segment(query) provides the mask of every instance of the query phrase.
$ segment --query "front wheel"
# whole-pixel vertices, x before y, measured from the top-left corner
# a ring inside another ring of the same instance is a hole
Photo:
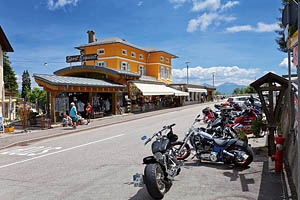
[[[188,144],[184,144],[186,145],[184,146],[182,151],[181,152],[181,153],[178,152],[184,143],[180,141],[173,143],[172,145],[176,155],[177,160],[184,160],[188,158],[190,156],[191,150]]]
[[[229,148],[229,152],[235,155],[233,162],[236,166],[245,167],[249,165],[253,160],[254,156],[254,153],[252,149],[249,145],[233,145]]]
[[[147,164],[144,171],[144,182],[146,186],[148,192],[152,198],[157,199],[162,199],[167,191],[170,189],[170,186],[165,179],[164,172],[160,165],[161,164],[155,163],[149,163],[151,164]]]

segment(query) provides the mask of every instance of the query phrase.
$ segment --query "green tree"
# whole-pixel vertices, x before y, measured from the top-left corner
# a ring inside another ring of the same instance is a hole
[[[249,94],[256,93],[255,89],[249,85],[248,87],[243,89],[242,92],[244,94]]]
[[[9,61],[9,57],[4,52],[3,59],[3,66],[4,74],[3,72],[4,80],[5,91],[12,92],[16,95],[18,95],[18,89],[17,78],[14,71],[13,70],[10,65],[12,63]]]
[[[234,89],[232,94],[241,94],[241,89],[240,88],[236,88]]]
[[[22,75],[22,91],[21,96],[22,98],[26,98],[27,94],[27,93],[31,91],[31,82],[29,72],[26,70],[25,69]]]
[[[42,90],[39,89],[41,88],[34,88],[33,90],[27,93],[27,100],[34,104],[37,103],[38,107],[44,110],[45,110],[46,98],[46,92]]]
[[[222,95],[220,94],[222,93],[217,90],[213,92],[213,95]]]

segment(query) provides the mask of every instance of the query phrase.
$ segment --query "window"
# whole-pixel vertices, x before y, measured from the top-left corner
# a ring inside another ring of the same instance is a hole
[[[162,55],[160,58],[160,61],[164,61],[164,57]]]
[[[139,56],[139,59],[143,60],[143,55],[141,53]]]
[[[164,67],[160,67],[160,79],[164,79],[165,74],[165,70]]]
[[[122,50],[122,55],[127,55],[127,50],[123,49]]]
[[[104,50],[105,49],[97,49],[97,54],[99,55],[103,55],[105,53]]]
[[[136,56],[135,52],[131,52],[131,57],[136,57]]]
[[[169,80],[170,80],[170,69],[168,68],[166,68],[166,79]]]
[[[166,58],[166,62],[169,63],[169,58]]]
[[[105,67],[106,67],[106,62],[102,61],[98,61],[100,62],[96,62],[96,66]]]
[[[141,75],[145,75],[146,74],[145,67],[143,65],[139,65],[138,69],[139,71],[140,76]]]
[[[130,64],[126,62],[122,61],[121,60],[120,69],[126,71],[130,71]]]

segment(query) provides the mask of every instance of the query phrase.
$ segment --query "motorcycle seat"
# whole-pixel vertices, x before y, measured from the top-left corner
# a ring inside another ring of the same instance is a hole
[[[214,142],[219,146],[224,146],[228,143],[229,139],[214,139]]]

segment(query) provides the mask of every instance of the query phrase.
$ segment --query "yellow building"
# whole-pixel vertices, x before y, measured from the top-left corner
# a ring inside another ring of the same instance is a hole
[[[95,36],[93,31],[88,31],[89,37],[89,43],[87,44],[81,45],[75,48],[80,49],[81,55],[97,54],[97,60],[89,61],[84,61],[82,65],[96,66],[100,66],[105,67],[137,73],[143,76],[148,76],[155,77],[159,81],[169,84],[172,82],[172,59],[178,57],[165,51],[157,50],[153,48],[149,47],[139,47],[119,38],[110,38],[102,40],[96,41]]]

